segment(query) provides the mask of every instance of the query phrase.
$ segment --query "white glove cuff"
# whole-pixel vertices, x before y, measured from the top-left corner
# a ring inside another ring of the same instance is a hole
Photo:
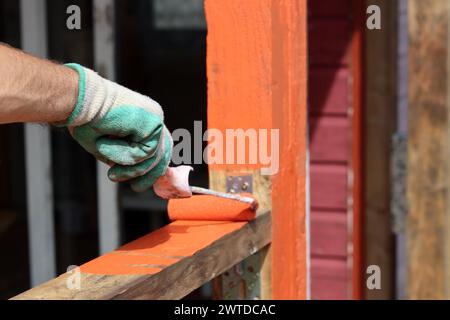
[[[126,105],[139,107],[159,116],[164,120],[161,106],[156,102],[150,98],[128,89],[116,83],[110,81],[102,77],[92,70],[81,66],[77,64],[67,64],[67,66],[75,70],[79,73],[79,90],[77,103],[73,111],[66,124],[68,126],[80,126],[97,119],[101,119],[110,109],[116,106]]]

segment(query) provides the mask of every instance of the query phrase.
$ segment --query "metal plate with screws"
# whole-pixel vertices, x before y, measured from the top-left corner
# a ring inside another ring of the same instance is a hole
[[[234,299],[251,300],[260,299],[261,295],[260,273],[259,269],[261,264],[259,253],[256,253],[246,259],[225,272],[221,277],[222,283],[222,297],[225,299]],[[235,176],[228,176],[226,180],[226,190],[230,193],[253,193],[253,179],[252,175],[237,175]]]
[[[248,193],[252,193],[253,191],[253,180],[251,175],[240,175],[238,176],[228,176],[226,182],[226,186],[227,192],[232,193],[241,193],[243,192]]]

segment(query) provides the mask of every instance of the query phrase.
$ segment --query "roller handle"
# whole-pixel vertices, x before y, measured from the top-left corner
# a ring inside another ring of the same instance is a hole
[[[253,198],[236,194],[235,194],[220,192],[204,188],[192,186],[190,188],[192,193],[197,194],[209,195],[216,196],[222,198],[229,199],[249,204],[252,210],[256,210],[258,206],[257,200]]]

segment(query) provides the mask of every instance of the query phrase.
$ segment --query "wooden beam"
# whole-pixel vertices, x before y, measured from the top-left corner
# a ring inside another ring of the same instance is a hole
[[[409,34],[409,102],[408,159],[407,195],[409,210],[407,217],[407,258],[408,262],[407,279],[407,299],[450,299],[450,286],[449,250],[450,236],[449,193],[450,189],[449,166],[450,161],[449,108],[449,27],[450,15],[449,0],[410,0],[408,11]]]
[[[394,282],[394,237],[391,225],[390,196],[391,192],[390,179],[390,165],[391,143],[393,135],[396,129],[397,101],[397,94],[398,82],[397,78],[398,56],[397,28],[398,18],[398,1],[368,0],[366,4],[379,6],[382,13],[382,30],[366,30],[365,35],[365,112],[364,118],[365,126],[364,142],[365,148],[364,155],[364,208],[365,212],[364,239],[365,260],[363,266],[363,271],[370,265],[377,265],[382,269],[381,290],[369,290],[365,285],[365,281],[361,281],[365,288],[364,294],[367,299],[393,299],[395,291]]]
[[[277,165],[274,174],[264,174],[261,170],[263,166],[259,161],[255,164],[246,163],[209,163],[210,185],[214,189],[225,190],[227,176],[250,175],[253,179],[253,191],[263,208],[272,209],[273,217],[273,244],[261,257],[260,273],[261,299],[275,298],[298,299],[307,298],[307,215],[308,209],[306,205],[307,179],[306,167],[307,157],[306,146],[307,136],[306,121],[307,101],[306,97],[307,61],[307,9],[305,0],[248,0],[205,0],[205,8],[208,27],[207,52],[208,86],[208,128],[219,130],[225,136],[226,129],[261,130],[279,130],[279,136],[274,139],[280,155],[272,153],[272,159]]]
[[[234,265],[253,254],[268,244],[271,239],[271,217],[270,212],[261,213],[254,221],[248,222],[177,221],[126,245],[111,253],[102,256],[80,267],[81,274],[80,289],[69,289],[67,283],[74,274],[66,273],[40,286],[18,295],[12,299],[180,299]]]

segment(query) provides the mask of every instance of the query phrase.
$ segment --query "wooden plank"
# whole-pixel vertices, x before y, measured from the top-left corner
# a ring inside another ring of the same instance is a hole
[[[343,165],[312,164],[310,168],[311,176],[311,206],[312,210],[332,210],[347,211],[347,166]]]
[[[407,298],[412,299],[449,299],[449,285],[450,273],[448,256],[450,223],[449,216],[449,158],[449,86],[449,25],[450,17],[449,2],[445,0],[410,0],[408,10],[409,34],[409,111],[407,196],[409,207],[406,232],[408,256],[407,285]]]
[[[397,48],[398,44],[396,40],[397,24],[397,1],[369,0],[368,5],[377,5],[381,8],[383,19],[383,29],[376,32],[366,32],[365,51],[366,64],[365,89],[366,100],[365,105],[365,160],[364,164],[365,188],[364,202],[366,223],[364,228],[365,238],[365,265],[378,265],[381,269],[383,274],[381,278],[381,290],[373,290],[365,289],[365,295],[367,299],[394,299],[394,240],[391,225],[390,196],[391,192],[390,179],[390,158],[392,137],[396,129],[397,111]]]
[[[312,67],[310,71],[309,78],[310,82],[309,86],[310,104],[310,113],[315,116],[322,115],[348,115],[349,96],[348,83],[349,73],[347,68],[339,68],[335,67],[327,68]]]
[[[105,253],[115,249],[120,245],[120,212],[118,202],[118,195],[117,184],[110,181],[107,175],[108,166],[100,162],[97,162],[97,179],[98,201],[99,249],[101,253]],[[113,0],[94,0],[93,4],[94,28],[94,61],[95,69],[104,77],[113,81],[116,81],[115,62],[115,32],[114,28],[115,22],[115,5]]]
[[[313,282],[312,291],[312,299],[317,300],[344,300],[348,299],[348,280],[347,264],[345,260],[328,259],[318,258],[312,258],[312,284]]]
[[[351,138],[352,144],[351,153],[352,157],[350,168],[351,172],[350,176],[351,198],[351,230],[352,242],[350,255],[351,255],[352,290],[351,294],[353,299],[364,299],[364,294],[365,282],[364,251],[363,247],[364,245],[363,230],[365,221],[364,216],[364,175],[363,171],[364,153],[364,144],[363,140],[364,128],[364,105],[365,101],[364,90],[365,61],[364,63],[364,37],[366,28],[365,24],[366,18],[366,8],[364,2],[360,0],[352,0],[351,60],[350,64],[351,72],[351,116],[352,121]]]
[[[352,96],[350,51],[352,11],[351,0],[337,1],[326,1],[310,1],[310,39],[311,43],[310,54],[310,78],[309,97],[311,101],[309,119],[311,169],[311,203],[313,211],[311,217],[312,292],[313,299],[327,299],[332,298],[349,299],[348,275],[351,259],[348,259],[351,226],[349,222],[351,218],[350,206],[351,202],[351,155],[352,147],[351,134]],[[343,267],[335,270],[325,279],[317,278],[317,259],[335,263],[339,262]],[[323,43],[332,40],[332,44]]]
[[[309,118],[310,122],[310,141],[311,145],[310,149],[312,162],[345,163],[349,162],[349,133],[350,127],[349,120],[346,116],[342,117],[331,117],[327,116],[315,117],[314,116]]]
[[[67,282],[72,274],[66,273],[45,284],[18,295],[12,299],[180,299],[232,266],[258,251],[269,243],[271,239],[271,216],[269,211],[261,214],[252,222],[176,221],[150,234],[128,244],[111,253],[102,256],[80,267],[81,274],[80,289],[71,289],[67,288]]]
[[[313,212],[311,216],[311,254],[313,257],[324,256],[331,258],[336,257],[341,259],[347,257],[347,244],[348,240],[347,223],[347,217],[346,212]]]
[[[307,12],[307,1],[303,0],[272,2],[272,39],[273,43],[272,62],[272,77],[273,91],[272,102],[273,128],[280,128],[280,171],[272,178],[272,203],[273,225],[272,258],[272,294],[274,299],[304,299],[309,298],[309,250],[308,246],[309,230],[308,173],[306,172],[308,159],[307,148],[307,103],[308,35]]]
[[[253,182],[253,194],[258,200],[259,206],[258,215],[262,212],[271,209],[271,200],[270,196],[267,192],[271,185],[270,177],[266,176],[262,176],[258,170],[254,170],[252,171],[248,171],[244,174],[252,176]],[[257,254],[260,261],[259,270],[260,277],[259,282],[261,296],[257,298],[266,299],[271,298],[271,252],[270,245],[268,245]],[[226,192],[226,180],[228,175],[232,176],[238,174],[234,171],[222,170],[209,170],[209,187],[215,190]],[[213,281],[214,293],[214,299],[224,299],[222,283],[224,279],[220,276]],[[241,299],[247,299],[248,297],[244,295],[232,297],[228,298]]]
[[[350,0],[310,0],[309,3],[309,10],[311,19],[322,18],[344,18],[349,17],[350,7]]]
[[[344,66],[348,65],[348,54],[350,38],[351,25],[349,19],[330,20],[311,20],[309,24],[310,46],[310,64],[313,66]]]
[[[207,49],[208,93],[208,129],[220,129],[224,133],[227,128],[258,129],[271,128],[271,97],[269,91],[260,89],[270,87],[270,74],[259,65],[270,65],[269,39],[261,39],[262,33],[270,33],[270,14],[268,10],[270,1],[265,0],[260,2],[252,1],[244,3],[237,1],[206,1],[205,5],[208,28]],[[270,177],[263,177],[257,168],[249,168],[244,165],[229,165],[221,166],[209,164],[209,184],[212,189],[226,191],[226,179],[228,175],[244,174],[253,176],[253,192],[258,199],[262,210],[271,208],[271,202],[270,193],[271,181]],[[270,248],[265,248],[266,252],[261,255],[260,272],[261,298],[266,299],[271,297],[270,268],[270,260],[264,257],[270,256]],[[215,292],[215,298],[223,298],[221,284],[223,280],[219,278],[214,282]],[[266,117],[257,116],[264,110]],[[247,12],[252,12],[252,16],[246,16]],[[245,39],[254,39],[249,42]],[[247,297],[234,297],[238,299]]]
[[[210,165],[210,186],[223,191],[225,177],[233,173],[253,175],[254,192],[263,206],[271,206],[274,220],[272,249],[268,249],[261,271],[262,298],[307,298],[307,251],[306,240],[307,236],[306,179],[306,72],[307,68],[306,1],[287,1],[253,0],[249,1],[229,0],[207,0],[205,4],[208,27],[208,128],[219,129],[222,133],[226,129],[280,129],[280,163],[279,172],[272,176],[263,176],[261,172],[261,162],[254,166],[247,164]]]
[[[53,209],[54,209],[51,167],[51,145],[50,128],[36,124],[25,124],[25,143],[27,202],[28,226],[28,239],[30,251],[30,278],[32,287],[54,277],[56,273]],[[22,49],[30,53],[43,58],[47,57],[47,45],[46,6],[44,0],[22,0],[20,7],[21,21]]]

